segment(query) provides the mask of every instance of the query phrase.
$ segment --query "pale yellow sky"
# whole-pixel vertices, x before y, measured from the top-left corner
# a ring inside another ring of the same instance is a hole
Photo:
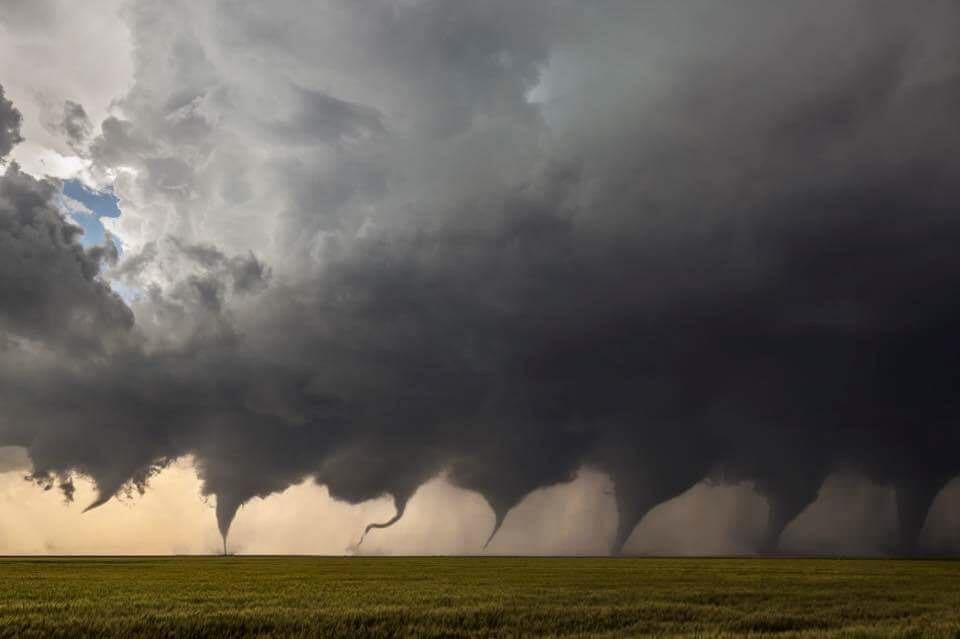
[[[185,458],[158,475],[144,495],[116,498],[94,511],[81,513],[95,495],[91,485],[80,478],[74,503],[66,503],[57,490],[45,491],[23,478],[25,470],[0,471],[0,554],[139,554],[212,553],[220,550],[212,499],[204,500],[191,460]],[[239,553],[351,554],[365,524],[390,518],[394,509],[388,497],[353,506],[331,499],[325,488],[308,481],[265,499],[254,499],[240,510],[230,533],[230,550]],[[602,474],[586,470],[573,483],[536,491],[512,511],[487,552],[497,554],[605,554],[615,529],[616,515],[610,481]],[[700,483],[684,495],[656,508],[639,524],[627,546],[629,552],[660,554],[720,554],[750,551],[766,520],[766,503],[748,486],[715,486]],[[358,552],[369,554],[479,554],[494,521],[491,510],[479,495],[454,487],[441,477],[424,485],[411,500],[404,518],[391,529],[372,531]],[[790,526],[784,536],[785,548],[796,551],[879,552],[895,532],[895,511],[891,490],[850,475],[835,475],[825,483],[820,499]],[[960,531],[960,516],[949,506],[960,498],[960,481],[952,482],[933,506],[925,537],[936,543],[955,543]]]

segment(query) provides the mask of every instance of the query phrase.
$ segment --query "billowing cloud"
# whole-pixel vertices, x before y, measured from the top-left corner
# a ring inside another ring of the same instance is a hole
[[[0,88],[0,160],[4,159],[10,152],[15,144],[23,140],[20,134],[21,116],[20,112],[14,107],[12,101],[8,100]]]
[[[53,201],[57,185],[49,181],[37,180],[23,173],[14,162],[0,179],[0,328],[10,334],[53,345],[79,349],[98,349],[132,326],[133,317],[129,309],[98,275],[102,263],[117,260],[116,250],[113,245],[83,249],[77,240],[81,230],[67,222]]]
[[[64,112],[62,125],[68,141],[72,145],[81,145],[92,132],[92,125],[83,106],[71,100],[67,100],[64,105]]]
[[[0,314],[9,355],[0,360],[0,444],[27,447],[37,481],[71,486],[76,473],[93,478],[102,503],[127,485],[142,489],[170,461],[191,455],[225,536],[239,505],[312,479],[334,498],[355,504],[389,495],[401,517],[418,490],[437,476],[483,497],[494,513],[494,533],[526,497],[592,469],[609,477],[619,521],[611,546],[619,551],[648,512],[678,495],[696,498],[711,486],[750,485],[769,502],[766,534],[722,547],[776,549],[785,527],[813,502],[830,474],[853,471],[895,492],[901,550],[913,551],[933,499],[960,470],[958,411],[951,371],[960,352],[952,293],[960,282],[958,190],[958,45],[950,28],[960,16],[948,3],[908,9],[896,2],[843,2],[821,7],[699,2],[344,2],[270,5],[132,2],[127,12],[134,44],[135,80],[83,152],[92,176],[113,176],[123,215],[107,222],[124,255],[79,247],[76,233],[49,204],[54,186],[11,167],[2,179],[12,270],[0,269]]]
[[[91,123],[98,123],[111,112],[111,102],[129,85],[132,71],[130,33],[120,13],[127,0],[98,0],[95,10],[67,0],[3,0],[0,12],[0,81],[8,96],[23,114],[22,136],[26,139],[15,148],[12,158],[34,176],[52,175],[67,179],[83,169],[83,163],[77,157],[64,127],[65,103],[81,104]]]

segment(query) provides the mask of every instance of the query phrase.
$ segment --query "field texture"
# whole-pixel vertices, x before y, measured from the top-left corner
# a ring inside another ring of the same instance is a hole
[[[305,558],[229,557],[219,558],[98,559],[0,559],[0,637],[50,636],[225,637],[255,636],[470,637],[532,635],[613,637],[652,634],[671,636],[737,636],[745,634],[785,637],[960,637],[960,563],[947,561],[687,559],[381,558]]]

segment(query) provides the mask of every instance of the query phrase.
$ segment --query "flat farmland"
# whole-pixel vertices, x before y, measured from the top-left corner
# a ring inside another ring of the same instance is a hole
[[[891,637],[960,637],[960,562],[927,560],[535,558],[439,558],[174,557],[168,558],[0,558],[0,637],[270,637],[274,636],[443,637],[531,636],[580,637],[660,636]]]

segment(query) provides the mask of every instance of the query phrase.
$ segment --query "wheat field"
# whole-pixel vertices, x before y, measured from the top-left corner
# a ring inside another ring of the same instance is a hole
[[[712,637],[731,636],[822,637],[960,637],[960,561],[774,559],[447,558],[180,557],[174,558],[10,558],[0,560],[0,637],[288,637],[479,637],[502,636],[610,637],[647,635]]]

